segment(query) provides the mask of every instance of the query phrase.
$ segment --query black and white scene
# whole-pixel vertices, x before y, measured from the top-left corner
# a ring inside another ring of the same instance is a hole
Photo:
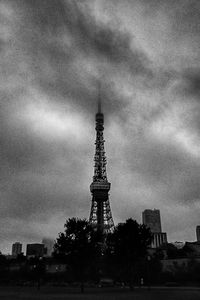
[[[0,0],[0,299],[7,300],[24,299],[42,300],[79,299],[191,300],[200,299],[200,1],[194,0]]]

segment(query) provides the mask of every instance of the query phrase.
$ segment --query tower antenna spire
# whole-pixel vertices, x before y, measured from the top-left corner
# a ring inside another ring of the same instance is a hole
[[[98,113],[101,113],[101,103],[102,105],[101,98],[101,82],[99,79],[98,90]]]

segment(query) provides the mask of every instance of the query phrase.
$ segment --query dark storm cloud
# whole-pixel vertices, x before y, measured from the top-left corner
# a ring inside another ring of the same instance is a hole
[[[174,12],[174,26],[175,34],[177,31],[180,38],[185,35],[189,38],[191,38],[199,34],[200,30],[200,18],[199,20],[200,12],[200,5],[199,1],[195,0],[191,1],[181,1],[176,3],[176,9]],[[176,37],[177,39],[177,34]]]
[[[18,178],[12,178],[10,175],[10,188],[6,192],[8,202],[6,206],[1,208],[1,219],[9,215],[9,218],[19,220],[40,222],[43,221],[47,221],[52,216],[52,212],[55,211],[56,215],[62,212],[65,212],[66,216],[75,215],[76,209],[80,204],[79,201],[80,197],[84,198],[83,207],[87,208],[87,194],[82,192],[81,196],[79,192],[75,193],[71,190],[66,191],[62,186],[72,184],[75,178],[72,173],[70,177],[63,173],[62,176],[54,170],[54,174],[49,172],[48,177],[46,173],[42,174],[29,172],[17,173]],[[66,168],[66,173],[70,170]],[[74,207],[71,207],[72,202]]]
[[[182,152],[173,145],[169,146],[165,144],[154,143],[145,141],[147,142],[142,147],[142,142],[137,146],[135,148],[134,159],[131,159],[131,149],[126,152],[129,162],[132,161],[132,164],[129,164],[129,168],[131,168],[131,172],[137,174],[143,178],[143,182],[154,187],[164,186],[167,191],[167,195],[168,199],[173,199],[173,203],[182,203],[191,206],[198,201],[200,193],[200,188],[199,184],[200,176],[200,164],[194,159]],[[160,198],[160,202],[166,201],[161,199]]]
[[[78,189],[75,191],[72,187],[78,179],[79,184],[85,180],[85,161],[87,157],[82,148],[81,152],[77,149],[72,149],[66,142],[65,146],[41,141],[37,145],[37,138],[32,148],[27,138],[25,138],[27,145],[17,145],[9,144],[7,148],[7,156],[2,156],[1,185],[1,218],[8,216],[14,220],[26,220],[26,222],[37,221],[37,222],[46,221],[55,213],[65,212],[66,216],[75,215],[77,209],[80,205],[80,200],[82,208],[88,206],[88,193]],[[18,141],[20,144],[22,140],[19,135]],[[13,147],[11,152],[8,147]],[[20,149],[23,153],[18,153]],[[77,178],[77,173],[79,174]]]
[[[198,68],[194,68],[190,69],[187,69],[183,71],[182,75],[182,79],[179,86],[178,87],[178,91],[181,93],[179,94],[185,95],[189,97],[194,97],[197,99],[199,99],[200,93],[200,69]]]
[[[24,128],[22,125],[17,128],[9,128],[9,126],[7,123],[6,132],[1,132],[1,139],[0,143],[1,147],[1,157],[2,163],[7,163],[11,168],[22,169],[30,168],[33,164],[36,168],[36,164],[41,164],[41,162],[44,164],[50,160],[51,156],[50,152],[45,150],[49,149],[46,144],[42,141],[36,141],[34,137],[28,132],[28,128]]]
[[[130,68],[131,73],[135,75],[141,75],[145,76],[147,75],[151,75],[150,63],[148,59],[143,52],[136,49],[131,49],[131,39],[128,33],[118,31],[117,29],[113,30],[105,27],[106,28],[97,28],[97,31],[93,33],[93,39],[95,42],[96,50],[101,54],[105,55],[108,61],[125,65],[128,69]]]
[[[160,0],[144,0],[137,2],[144,6],[144,11],[148,16],[148,14],[153,15],[157,14],[159,11],[165,14],[169,19],[170,23],[170,28],[169,26],[171,38],[173,38],[176,43],[181,40],[187,40],[193,43],[199,42],[200,24],[200,2],[197,0],[177,0],[173,1],[173,0],[166,1]]]
[[[101,86],[107,96],[110,92],[109,75],[115,72],[116,68],[128,69],[134,76],[145,76],[152,77],[152,72],[150,66],[150,62],[143,52],[131,46],[131,39],[128,32],[121,31],[118,28],[99,23],[95,19],[90,13],[86,6],[81,6],[81,2],[63,1],[27,1],[23,2],[19,1],[18,5],[22,7],[20,12],[23,16],[20,33],[22,41],[22,49],[29,57],[36,82],[47,92],[57,97],[67,99],[81,106],[81,109],[94,109],[96,94],[99,85],[97,83],[98,77],[103,75],[104,81],[108,83]],[[95,66],[97,73],[100,69],[100,74],[89,74],[86,69],[84,74],[79,70],[84,67],[84,60],[89,60],[86,64]],[[115,97],[117,104],[117,92],[114,97],[110,98],[107,97],[106,101],[107,105],[106,109],[113,112],[113,104],[111,110],[108,103],[112,103]],[[108,74],[101,74],[101,64],[109,64]],[[119,103],[116,107],[116,112],[119,108]]]

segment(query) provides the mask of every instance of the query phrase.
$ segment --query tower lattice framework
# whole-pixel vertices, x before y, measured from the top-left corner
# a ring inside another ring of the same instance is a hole
[[[99,97],[98,106],[98,111],[96,115],[96,140],[95,144],[96,146],[94,160],[94,172],[93,181],[90,186],[90,190],[92,195],[92,201],[90,214],[89,221],[96,229],[102,231],[100,232],[107,233],[111,232],[114,228],[114,224],[111,211],[109,199],[109,192],[111,184],[107,181],[106,166],[106,157],[105,153],[104,146],[105,141],[103,136],[104,124],[104,116],[101,110],[101,100]]]

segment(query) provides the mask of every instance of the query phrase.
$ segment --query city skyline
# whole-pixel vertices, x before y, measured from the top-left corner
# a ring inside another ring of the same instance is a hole
[[[163,232],[167,232],[168,241],[196,241],[195,227],[199,225],[200,213],[200,141],[199,122],[200,106],[199,102],[200,88],[199,20],[200,14],[200,1],[177,0],[173,1],[149,0],[70,1],[66,0],[2,0],[0,4],[1,26],[0,36],[1,40],[0,121],[0,160],[1,164],[0,185],[0,243],[3,253],[9,252],[14,241],[34,243],[46,236],[55,239],[62,230],[67,217],[89,218],[91,199],[89,187],[93,176],[93,166],[95,131],[95,117],[98,95],[98,84],[100,81],[103,110],[105,118],[105,132],[108,180],[111,184],[110,199],[113,218],[115,224],[122,222],[131,217],[141,223],[141,215],[143,210],[157,208],[161,212]]]

